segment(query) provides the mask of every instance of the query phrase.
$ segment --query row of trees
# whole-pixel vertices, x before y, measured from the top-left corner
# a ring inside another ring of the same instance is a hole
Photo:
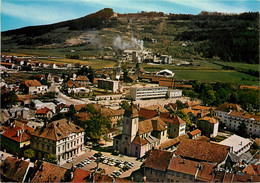
[[[193,83],[192,81],[193,89],[194,90],[184,90],[183,93],[185,96],[189,96],[193,99],[197,98],[202,99],[202,100],[205,105],[212,106],[218,106],[225,102],[240,104],[242,108],[250,112],[254,110],[255,109],[258,113],[259,107],[259,92],[256,90],[248,89],[250,90],[244,90],[238,89],[235,87],[227,83],[220,83],[218,82],[213,84],[207,83],[199,83],[198,81],[194,81]]]

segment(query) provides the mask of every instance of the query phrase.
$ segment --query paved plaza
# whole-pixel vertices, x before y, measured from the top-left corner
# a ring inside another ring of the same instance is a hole
[[[136,160],[136,157],[131,157],[125,156],[121,157],[119,156],[115,156],[110,153],[104,152],[102,152],[103,155],[107,157],[111,157],[130,162],[134,162],[135,164],[133,167],[125,172],[123,172],[123,174],[118,177],[122,178],[129,177],[133,171],[138,170],[143,162],[139,161],[141,160]],[[85,152],[80,154],[70,163],[66,163],[60,166],[62,166],[66,168],[71,168],[71,167],[76,165],[82,161],[98,152],[98,151],[88,149],[87,148]],[[109,175],[116,170],[120,170],[121,169],[115,166],[110,166],[106,164],[100,163],[99,162],[99,167],[103,169],[105,173]],[[88,164],[81,168],[81,169],[85,170],[89,170],[96,167],[97,163],[93,161],[89,164]]]

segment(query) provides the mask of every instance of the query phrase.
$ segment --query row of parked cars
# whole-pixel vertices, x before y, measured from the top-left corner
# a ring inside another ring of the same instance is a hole
[[[78,168],[76,167],[80,168],[85,166],[86,165],[91,163],[93,161],[91,160],[96,160],[96,157],[92,156],[90,157],[89,157],[84,160],[80,162],[75,166],[74,167],[74,168]]]

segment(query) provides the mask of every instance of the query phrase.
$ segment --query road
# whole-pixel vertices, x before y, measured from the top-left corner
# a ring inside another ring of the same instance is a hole
[[[88,100],[82,101],[83,100],[74,99],[70,97],[67,96],[61,92],[58,88],[60,85],[54,84],[52,84],[49,89],[50,92],[57,92],[58,94],[57,98],[59,98],[63,99],[66,103],[67,105],[71,105],[71,104],[75,105],[82,104],[87,104],[92,102]]]

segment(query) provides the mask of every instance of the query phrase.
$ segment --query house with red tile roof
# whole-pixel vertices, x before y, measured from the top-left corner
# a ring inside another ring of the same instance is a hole
[[[35,112],[35,117],[38,118],[42,119],[46,119],[50,120],[52,118],[53,114],[54,114],[52,110],[46,107],[45,107],[41,109],[37,109]]]
[[[37,80],[27,80],[23,82],[22,82],[19,87],[22,91],[24,93],[29,94],[33,94],[46,93],[48,91],[48,87],[47,85],[43,85]]]
[[[219,166],[224,163],[227,157],[227,156],[230,152],[230,147],[214,143],[207,142],[203,141],[188,139],[184,139],[186,140],[182,140],[174,154],[183,158],[197,161],[201,162],[206,162],[214,164],[218,164]]]
[[[198,119],[197,123],[197,127],[204,133],[208,135],[206,136],[212,137],[216,137],[218,133],[219,123],[219,122],[216,118],[207,116],[206,115],[205,117]]]
[[[200,136],[201,136],[201,130],[197,129],[195,130],[194,130],[188,133],[188,134],[190,138],[191,139],[195,139]]]
[[[88,81],[90,80],[85,76],[77,76],[77,78],[73,81],[80,86],[81,88],[81,86],[85,87],[89,85],[90,84],[92,84]]]
[[[30,146],[30,142],[31,134],[33,133],[34,129],[30,127],[25,124],[20,125],[22,126],[17,126],[14,122],[2,135],[1,133],[1,148],[6,150],[6,151],[11,153],[15,155],[23,155],[23,152]]]
[[[14,158],[9,156],[3,162],[2,161],[0,166],[1,182],[25,182],[29,171],[30,166],[30,162],[19,159]]]
[[[42,161],[37,161],[31,173],[30,178],[31,182],[60,182],[64,181],[68,182],[70,179],[69,170],[60,166],[46,162]],[[65,176],[68,175],[69,175],[69,176]]]
[[[147,157],[143,164],[144,170],[144,176],[145,176],[147,181],[152,182],[164,182],[166,177],[167,168],[168,168],[170,163],[173,156],[173,152],[164,151],[162,150],[155,149],[147,152]]]
[[[171,116],[167,117],[169,118],[162,118],[162,119],[167,125],[167,132],[170,138],[174,138],[185,134],[186,122],[182,120],[179,116],[175,115]]]
[[[48,154],[55,154],[57,158],[57,164],[64,164],[68,160],[75,156],[83,151],[84,141],[84,129],[76,125],[68,119],[60,119],[44,125],[43,127],[34,131],[31,135],[31,148],[35,150],[38,159],[46,158]]]

